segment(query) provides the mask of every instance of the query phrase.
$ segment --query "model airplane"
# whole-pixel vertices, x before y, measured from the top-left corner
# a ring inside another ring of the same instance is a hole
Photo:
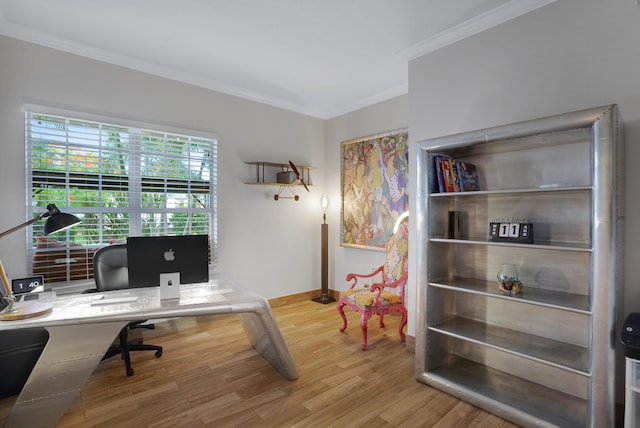
[[[292,161],[288,161],[291,169],[295,175],[294,179],[288,182],[286,186],[282,185],[278,194],[274,195],[274,200],[278,201],[281,198],[292,198],[296,201],[300,200],[299,199],[299,195],[295,194],[295,192],[292,186],[295,185],[302,184],[307,191],[310,191],[307,185],[304,181],[302,174],[300,173],[298,169]],[[280,196],[284,188],[288,188],[292,196]],[[283,175],[289,173],[289,171],[283,171]]]

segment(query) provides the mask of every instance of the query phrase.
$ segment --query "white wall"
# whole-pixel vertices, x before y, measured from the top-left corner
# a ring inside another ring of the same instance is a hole
[[[343,290],[349,287],[344,278],[349,273],[370,273],[372,266],[380,266],[384,261],[384,252],[375,250],[367,250],[340,246],[341,238],[340,232],[341,216],[341,148],[344,141],[384,132],[408,127],[408,96],[401,96],[327,121],[326,126],[326,187],[328,196],[332,202],[327,212],[330,234],[329,238],[330,244],[329,288],[337,290]],[[410,317],[408,329],[409,334],[413,335],[413,324]]]
[[[217,134],[219,148],[218,195],[220,274],[268,298],[286,295],[320,288],[320,240],[318,224],[323,216],[318,200],[324,191],[325,153],[325,121],[226,95],[4,37],[0,37],[0,197],[3,205],[0,231],[25,221],[24,120],[22,106],[25,101],[67,108],[78,111],[102,114]],[[289,160],[318,167],[311,193],[302,193],[299,203],[289,200],[274,201],[272,197],[278,187],[250,186],[244,183],[255,179],[255,170],[243,162],[256,160],[285,162]],[[11,277],[28,275],[24,234],[17,232],[0,240],[0,258]]]
[[[320,288],[320,226],[322,219],[320,198],[324,192],[329,196],[328,221],[330,228],[330,288],[344,289],[344,276],[350,272],[366,272],[384,259],[382,252],[340,247],[340,149],[342,141],[408,126],[407,96],[403,96],[326,121],[207,90],[0,36],[0,126],[3,136],[0,140],[0,200],[4,201],[4,212],[0,219],[0,231],[25,221],[24,197],[25,181],[23,104],[27,102],[217,134],[219,147],[218,196],[220,274],[268,298],[282,296]],[[311,175],[313,185],[310,193],[300,192],[300,201],[272,199],[277,187],[251,186],[244,184],[255,179],[255,167],[244,165],[245,161],[263,160],[285,162],[289,160],[318,167]],[[0,258],[13,278],[28,274],[23,233],[13,233],[0,241]]]
[[[614,103],[618,104],[625,124],[626,141],[625,186],[624,305],[618,318],[623,320],[628,312],[640,312],[640,264],[636,259],[640,251],[640,223],[636,220],[640,202],[637,196],[640,180],[636,170],[640,154],[640,7],[635,0],[559,0],[554,3],[473,37],[409,62],[409,124],[412,143],[420,140]],[[617,380],[619,389],[623,381],[619,371]],[[415,151],[410,164],[415,165]],[[415,197],[411,202],[415,207]]]

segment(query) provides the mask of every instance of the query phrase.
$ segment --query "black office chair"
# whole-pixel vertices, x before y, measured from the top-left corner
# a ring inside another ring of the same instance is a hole
[[[96,290],[87,290],[90,292],[96,292],[129,288],[129,283],[127,257],[127,248],[126,244],[103,247],[94,254],[94,275],[96,286]],[[134,374],[130,360],[130,351],[143,351],[151,350],[156,351],[154,356],[159,357],[162,355],[163,347],[154,345],[143,344],[141,340],[138,342],[129,342],[129,330],[137,328],[155,329],[154,324],[143,324],[147,320],[142,320],[129,323],[126,327],[121,330],[119,334],[119,345],[110,347],[103,357],[103,360],[119,354],[125,362],[126,373],[128,377]]]

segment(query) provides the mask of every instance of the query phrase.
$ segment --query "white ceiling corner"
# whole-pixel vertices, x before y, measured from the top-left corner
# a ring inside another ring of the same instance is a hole
[[[408,89],[408,61],[429,53],[551,3],[556,0],[349,0],[324,0],[320,2],[300,0],[151,0],[95,2],[79,0],[0,0],[0,34],[97,60],[121,66],[323,119],[329,119],[407,93]]]

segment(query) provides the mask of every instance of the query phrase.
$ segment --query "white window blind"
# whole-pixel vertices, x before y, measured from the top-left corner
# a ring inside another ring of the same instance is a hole
[[[96,249],[110,243],[126,242],[127,236],[148,236],[206,234],[210,236],[210,250],[211,270],[215,272],[217,249],[216,187],[217,165],[217,143],[215,139],[39,113],[26,111],[26,134],[27,212],[29,219],[46,211],[46,204],[55,203],[61,211],[76,215],[83,221],[80,225],[43,238],[44,221],[37,222],[27,230],[29,258],[33,260],[33,274],[45,274],[45,282],[51,283],[92,278],[92,256]]]

